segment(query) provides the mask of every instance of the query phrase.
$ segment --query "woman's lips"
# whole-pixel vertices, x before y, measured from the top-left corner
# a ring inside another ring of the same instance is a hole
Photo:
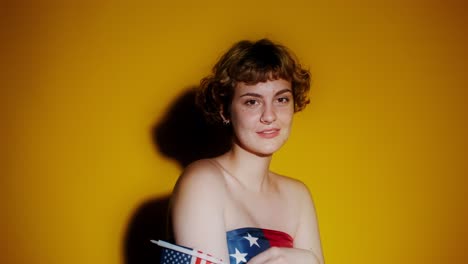
[[[273,138],[279,135],[280,129],[266,129],[268,130],[264,130],[257,132],[258,135],[263,138]]]

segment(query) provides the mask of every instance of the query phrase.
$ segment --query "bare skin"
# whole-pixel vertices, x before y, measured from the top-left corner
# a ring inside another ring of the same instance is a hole
[[[273,173],[269,169],[273,154],[285,143],[289,135],[294,109],[290,82],[281,79],[253,85],[240,84],[236,87],[232,103],[230,119],[233,126],[235,137],[232,149],[221,156],[212,159],[200,160],[190,165],[181,176],[173,193],[172,214],[174,233],[177,244],[196,248],[229,261],[226,238],[226,231],[244,227],[258,227],[286,232],[294,238],[294,248],[271,248],[251,259],[248,264],[279,263],[323,263],[323,259],[314,205],[307,187],[299,181]]]

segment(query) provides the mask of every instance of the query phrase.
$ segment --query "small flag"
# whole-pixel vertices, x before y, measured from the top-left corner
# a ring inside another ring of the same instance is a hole
[[[190,248],[184,247],[166,242],[161,240],[151,240],[151,242],[158,245],[158,246],[162,247],[162,251],[161,255],[160,264],[223,264],[225,263],[221,260],[213,257],[196,250]]]

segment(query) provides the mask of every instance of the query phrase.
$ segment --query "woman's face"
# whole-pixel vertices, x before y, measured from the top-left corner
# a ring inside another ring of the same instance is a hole
[[[231,120],[234,132],[234,143],[246,150],[255,154],[265,156],[271,155],[281,147],[286,141],[289,135],[294,112],[294,104],[291,83],[283,79],[273,80],[274,81],[261,82],[254,85],[248,85],[244,83],[240,83],[236,86],[231,106]]]

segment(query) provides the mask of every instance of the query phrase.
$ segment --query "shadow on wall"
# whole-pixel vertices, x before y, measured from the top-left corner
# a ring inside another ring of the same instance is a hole
[[[216,124],[206,123],[202,112],[195,104],[195,90],[193,86],[176,99],[169,107],[165,116],[153,126],[151,134],[155,148],[164,156],[176,160],[182,169],[192,162],[200,159],[214,157],[222,154],[230,148],[231,136],[229,128]],[[168,210],[170,195],[148,200],[139,206],[129,222],[124,240],[124,263],[128,264],[159,263],[159,251],[156,245],[149,243],[150,239],[160,239],[172,241],[169,224]]]

